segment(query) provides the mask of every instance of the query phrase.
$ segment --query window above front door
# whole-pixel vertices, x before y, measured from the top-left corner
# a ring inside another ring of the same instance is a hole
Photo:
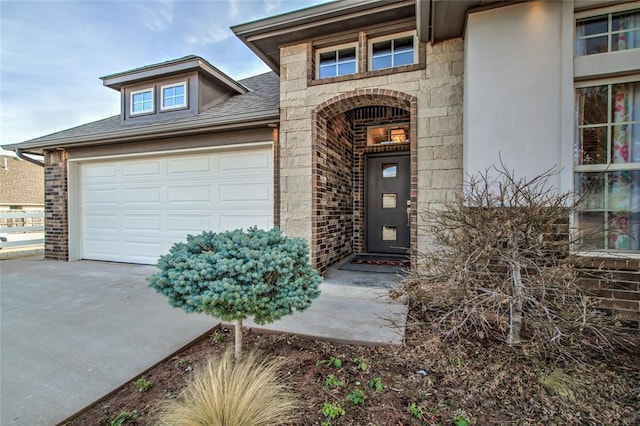
[[[372,146],[376,145],[399,144],[410,142],[409,137],[409,123],[403,123],[401,124],[396,124],[380,126],[373,126],[368,128],[367,133],[367,145]]]

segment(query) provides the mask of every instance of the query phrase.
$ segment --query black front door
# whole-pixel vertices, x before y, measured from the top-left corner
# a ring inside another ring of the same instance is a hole
[[[365,231],[367,252],[372,253],[408,254],[410,242],[410,223],[408,211],[410,196],[410,158],[408,154],[397,155],[373,156],[367,157],[365,175],[365,197],[366,201],[365,220]]]

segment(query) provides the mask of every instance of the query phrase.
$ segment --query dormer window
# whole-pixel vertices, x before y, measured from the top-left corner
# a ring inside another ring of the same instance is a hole
[[[369,44],[370,58],[370,69],[375,70],[401,66],[406,65],[411,65],[417,62],[417,45],[415,32],[408,32],[410,33],[396,34],[391,36],[378,38],[370,40]]]
[[[337,46],[318,50],[316,59],[317,67],[317,75],[320,79],[352,74],[357,73],[357,53],[356,44],[350,44],[348,45]]]
[[[130,103],[131,107],[130,114],[135,115],[150,113],[154,111],[154,103],[153,88],[146,88],[148,89],[137,90],[131,92],[131,98]]]
[[[161,86],[161,110],[167,110],[187,107],[187,101],[186,82],[181,82],[176,84],[166,85]]]

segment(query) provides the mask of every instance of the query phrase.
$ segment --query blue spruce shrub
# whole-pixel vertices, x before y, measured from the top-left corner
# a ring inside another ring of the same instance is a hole
[[[217,233],[209,232],[188,236],[186,241],[174,244],[167,255],[160,257],[157,266],[160,271],[148,278],[149,285],[168,298],[172,306],[181,308],[187,312],[199,312],[214,316],[225,321],[241,320],[252,316],[257,324],[270,323],[292,313],[305,310],[320,293],[319,286],[322,279],[308,262],[308,248],[305,240],[283,236],[279,229],[263,230],[253,227],[246,231],[238,230]]]

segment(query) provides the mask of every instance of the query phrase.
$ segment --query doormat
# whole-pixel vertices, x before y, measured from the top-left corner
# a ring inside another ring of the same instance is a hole
[[[398,255],[376,255],[363,254],[355,256],[338,269],[345,270],[367,272],[392,273],[400,273],[406,270],[410,267],[410,264],[408,256]]]

